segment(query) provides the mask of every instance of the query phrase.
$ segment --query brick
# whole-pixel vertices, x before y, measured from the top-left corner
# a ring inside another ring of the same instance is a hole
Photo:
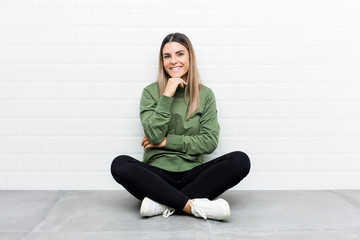
[[[93,0],[74,0],[74,3],[75,7],[82,8],[107,8],[112,6],[113,0],[105,0],[101,1]]]
[[[338,163],[339,167],[338,165],[340,171],[348,172],[352,172],[357,173],[360,171],[360,165],[358,164],[359,158],[360,157],[358,153],[354,154],[341,154],[341,157],[338,159],[341,159],[341,162]]]
[[[33,7],[34,5],[34,1],[22,0],[15,0],[17,1],[9,0],[2,0],[1,5],[1,7],[15,8],[18,7]]]
[[[293,3],[285,0],[277,0],[269,2],[265,0],[258,0],[254,2],[255,1],[247,0],[240,1],[234,0],[229,0],[225,2],[221,1],[216,1],[217,3],[217,8],[234,9],[257,9],[255,10],[262,9],[276,10],[279,9],[289,9],[292,7]]]
[[[46,26],[53,25],[55,21],[55,15],[53,10],[52,9],[48,9],[28,8],[19,8],[17,9],[18,13],[18,24],[22,25],[31,26]]]
[[[82,154],[99,154],[97,153],[106,154],[114,154],[118,153],[122,149],[126,149],[128,153],[126,154],[134,154],[142,151],[141,143],[142,137],[127,137],[125,138],[115,137],[110,138],[98,137],[95,138],[78,138],[78,152]]]
[[[284,137],[289,136],[291,137],[306,136],[310,135],[308,131],[309,120],[279,119],[274,120],[272,119],[252,120],[232,119],[221,119],[219,122],[221,129],[222,136],[227,137]],[[311,136],[319,136],[315,134]]]
[[[100,82],[100,83],[109,82],[113,81],[113,69],[112,65],[104,64],[80,64],[82,65],[77,65],[75,69],[75,79],[74,81],[83,83],[83,82],[87,83]],[[124,73],[125,77],[128,74]]]
[[[131,12],[128,11],[123,9],[97,9],[93,10],[93,24],[96,26],[119,26],[128,27],[130,23],[131,19],[130,21]]]
[[[289,141],[291,144],[291,149],[292,153],[299,154],[325,154],[326,152],[326,138],[318,137],[297,137],[299,138],[294,138]]]
[[[5,173],[1,172],[0,173],[0,190],[6,190],[7,188],[5,180]]]
[[[16,46],[0,46],[0,64],[10,64],[19,63],[20,61],[20,47]]]
[[[19,136],[21,133],[21,127],[20,120],[8,119],[0,119],[0,135],[3,136]]]
[[[65,0],[61,1],[53,0],[36,0],[36,6],[42,8],[70,8],[74,6],[74,0]]]
[[[67,64],[41,64],[39,67],[38,76],[39,74],[39,81],[44,82],[74,82],[75,80],[76,67],[75,65]]]
[[[43,154],[33,155],[23,155],[21,156],[23,167],[23,171],[26,172],[38,172],[39,175],[39,172],[56,172],[58,169],[58,157],[57,155],[53,155],[47,154],[41,153]]]
[[[60,99],[65,100],[93,100],[95,99],[95,95],[96,85],[92,84],[87,84],[67,83],[65,84],[53,84],[55,89],[56,89],[56,94]]]
[[[158,54],[158,49],[146,47],[116,47],[118,46],[109,47],[94,47],[92,48],[94,56],[94,63],[101,64],[157,64]]]
[[[27,100],[50,100],[58,98],[57,92],[56,92],[58,87],[54,84],[34,83],[23,83],[19,85],[19,90],[21,93],[22,99]]]
[[[293,44],[292,39],[291,31],[287,29],[244,29],[230,28],[228,29],[222,29],[220,32],[220,44],[224,46],[235,46],[239,47],[244,46],[270,46],[268,45],[277,46],[287,46]]]
[[[90,25],[92,22],[92,14],[90,10],[91,9],[56,9],[55,18],[55,24],[58,26],[75,26]]]
[[[46,154],[62,154],[60,153],[67,154],[73,154],[78,152],[78,139],[73,137],[43,137],[38,141],[40,146],[41,152],[41,153]]]
[[[264,137],[260,138],[256,138],[256,151],[257,153],[266,154],[271,154],[269,153],[276,154],[292,154],[293,152],[293,145],[291,141],[291,138],[287,137],[278,137],[280,138],[272,137]]]
[[[257,139],[253,137],[222,137],[221,135],[219,143],[219,147],[218,147],[221,153],[228,153],[234,151],[242,151],[248,154],[258,153],[257,147],[258,147],[257,143]]]
[[[71,137],[80,136],[90,136],[94,135],[94,120],[90,119],[60,119],[62,120],[58,120],[58,132],[59,136],[73,136]]]
[[[120,27],[111,27],[111,41],[112,45],[119,46],[117,45],[124,46],[144,46],[142,47],[154,46],[160,49],[160,45],[162,40],[165,36],[171,32],[171,29],[143,28],[140,30],[136,28]],[[145,40],[144,42],[144,36],[153,36]]]
[[[55,48],[56,54],[56,62],[62,64],[86,64],[93,63],[93,57],[92,50],[90,47],[84,46],[77,46],[75,47],[71,46],[67,46],[65,47],[57,47]]]
[[[306,171],[307,167],[306,163],[309,155],[289,154],[253,154],[251,160],[252,166],[252,170],[256,172],[280,172],[284,173],[289,172],[301,172]]]
[[[0,9],[0,26],[18,25],[18,13],[17,9],[13,8],[2,8],[4,9]]]
[[[132,1],[130,0],[124,0],[120,1],[114,1],[112,2],[112,6],[116,8],[137,9],[166,9],[164,10],[171,9],[189,9],[189,6],[186,1],[185,4],[179,4],[176,2],[156,0],[151,1],[151,3],[145,0]],[[205,3],[201,1],[195,1],[191,2],[191,9],[196,9],[213,8],[218,5],[216,0],[210,0]]]
[[[6,45],[17,45],[24,44],[34,45],[38,44],[39,40],[39,29],[34,27],[33,28],[29,27],[25,28],[26,27],[6,27],[8,28],[4,28],[1,30],[2,34],[2,43]]]
[[[128,137],[138,137],[142,139],[144,135],[142,128],[141,123],[139,119],[106,119],[102,120],[95,120],[94,122],[94,126],[92,132],[95,136],[107,136]]]
[[[2,70],[2,81],[5,82],[9,82],[13,84],[16,84],[16,82],[31,82],[38,81],[39,75],[39,71],[38,66],[34,65],[18,64],[7,64]],[[19,93],[20,89],[15,90],[7,94],[14,94],[14,92],[18,91]]]
[[[84,102],[82,101],[77,102],[76,107],[76,117],[81,118],[139,118],[139,108],[140,100],[136,101],[95,101],[91,102],[89,101]]]
[[[99,154],[93,155],[95,154],[88,155],[84,155],[86,154],[79,156],[85,158],[88,156],[89,156],[93,159],[94,159],[92,167],[93,168],[92,171],[97,172],[106,172],[110,171],[110,167],[113,160],[119,155],[121,155],[120,153],[117,153],[113,154]],[[142,154],[135,154],[131,156],[135,158],[136,159],[141,160],[142,158]]]
[[[38,113],[37,114],[33,114],[32,116],[38,118],[38,117],[43,118],[71,118],[75,117],[77,113],[76,104],[76,103],[69,101],[39,101],[37,105],[38,109]]]
[[[3,139],[4,143],[4,151],[5,153],[14,154],[38,154],[40,151],[40,142],[39,138],[35,137],[6,137]]]
[[[56,48],[55,48],[51,46],[22,46],[21,49],[21,63],[34,64],[55,63],[56,63]]]
[[[0,99],[3,100],[18,100],[20,99],[20,95],[19,84],[4,83],[0,83]]]
[[[105,28],[78,28],[74,33],[74,43],[77,45],[109,45],[111,40],[111,36],[112,32],[111,29]]]
[[[112,100],[129,100],[138,101],[141,97],[141,96],[144,86],[143,84],[135,84],[137,83],[129,84],[124,83],[126,84],[110,83],[112,84],[95,84],[93,85],[94,91],[94,98],[99,100],[103,100],[107,99]]]
[[[54,136],[58,135],[58,124],[57,120],[51,119],[45,119],[47,120],[41,119],[25,119],[21,121],[21,125],[22,135],[25,136]]]
[[[34,117],[39,117],[39,107],[37,102],[33,101],[8,101],[3,103],[3,116],[7,118],[11,118]]]
[[[46,27],[38,28],[39,36],[39,44],[44,45],[72,45],[74,42],[74,34],[75,30],[73,28],[69,27],[64,27],[52,26],[50,27]]]
[[[67,190],[86,190],[105,189],[112,185],[115,187],[117,185],[114,181],[111,176],[108,172],[104,173],[86,173],[68,172],[63,173],[42,173],[40,177],[41,177],[41,189],[44,190],[58,189]],[[73,183],[77,183],[76,185]]]
[[[338,137],[336,138],[329,138],[324,141],[324,142],[326,153],[331,154],[339,154],[343,153],[352,154],[356,154],[360,151],[358,147],[360,143],[360,138],[358,137]]]
[[[58,166],[59,172],[93,172],[94,170],[94,162],[100,158],[95,156],[89,155],[78,155],[72,154],[70,155],[60,155],[58,158]]]
[[[7,172],[6,174],[5,172],[6,189],[13,190],[41,190],[41,187],[42,183],[41,176],[42,175],[37,172]]]
[[[0,154],[0,160],[1,158],[0,165],[0,172],[13,172],[22,171],[22,156],[18,154],[17,155],[9,154]]]
[[[346,136],[355,137],[359,137],[360,135],[359,120],[357,119],[344,119],[342,122],[342,126],[341,130],[343,131],[343,135]]]
[[[111,65],[111,71],[113,75],[113,80],[114,82],[123,83],[132,83],[130,84],[138,83],[142,83],[142,89],[151,83],[156,81],[157,75],[157,64],[159,63],[155,62],[155,60],[153,64],[144,64],[140,65],[136,64],[130,65],[121,65],[119,64]],[[136,72],[139,74],[134,74],[132,73]]]

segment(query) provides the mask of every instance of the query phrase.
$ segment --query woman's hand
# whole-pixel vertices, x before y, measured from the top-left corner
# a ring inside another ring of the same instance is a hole
[[[163,95],[170,97],[174,97],[173,96],[175,93],[178,86],[180,85],[180,87],[184,88],[185,85],[187,85],[187,81],[186,83],[182,78],[169,78],[165,89]]]
[[[150,142],[147,138],[145,135],[141,143],[141,145],[145,148],[143,149],[152,148],[164,148],[166,144],[166,137],[164,137],[164,138],[159,144],[155,145]]]

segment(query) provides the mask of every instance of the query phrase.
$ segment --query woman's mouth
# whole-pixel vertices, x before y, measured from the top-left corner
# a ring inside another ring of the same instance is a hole
[[[180,71],[182,67],[180,66],[178,67],[174,67],[170,68],[170,70],[176,72]]]

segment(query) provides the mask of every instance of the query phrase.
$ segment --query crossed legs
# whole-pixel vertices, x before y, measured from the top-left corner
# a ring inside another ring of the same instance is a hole
[[[219,157],[211,161],[207,162],[188,171],[180,173],[174,173],[146,164],[126,155],[121,155],[115,158],[111,166],[111,172],[115,180],[124,187],[127,191],[140,200],[142,200],[147,197],[157,202],[177,210],[182,210],[186,212],[191,213],[189,202],[192,198],[203,198],[214,199],[227,190],[239,183],[250,172],[250,161],[247,155],[243,152],[235,151]]]

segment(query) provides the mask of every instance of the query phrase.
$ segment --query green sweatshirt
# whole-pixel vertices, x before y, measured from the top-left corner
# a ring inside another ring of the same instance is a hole
[[[151,143],[158,144],[167,136],[165,148],[149,148],[144,150],[143,162],[173,172],[180,172],[189,170],[203,163],[203,159],[202,155],[212,153],[217,147],[220,127],[218,123],[215,96],[211,89],[203,85],[200,92],[200,106],[191,116],[187,121],[187,107],[184,100],[184,88],[178,87],[173,97],[168,97],[164,95],[159,96],[159,89],[156,81],[144,88],[141,99],[140,106],[140,117],[145,135]]]

